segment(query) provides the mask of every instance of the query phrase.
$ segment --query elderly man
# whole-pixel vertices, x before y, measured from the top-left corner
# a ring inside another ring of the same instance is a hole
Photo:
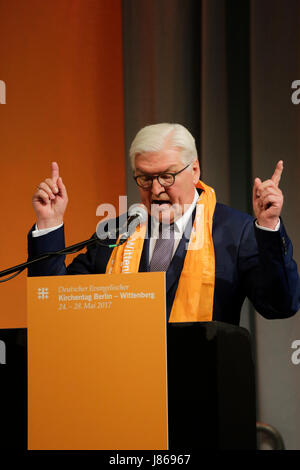
[[[300,307],[299,277],[296,264],[292,258],[292,246],[280,217],[283,203],[283,197],[279,184],[284,162],[278,162],[271,179],[263,182],[257,177],[254,182],[253,193],[253,206],[256,219],[216,202],[215,191],[200,180],[200,169],[194,139],[184,127],[178,124],[156,124],[142,129],[135,138],[130,149],[130,157],[141,199],[148,212],[148,222],[132,234],[128,242],[134,249],[127,272],[166,271],[167,318],[171,322],[208,321],[215,320],[239,325],[241,307],[246,296],[251,300],[257,311],[267,318],[282,318],[292,316]],[[58,164],[52,162],[52,176],[41,183],[33,197],[33,204],[37,217],[37,224],[29,234],[29,257],[36,256],[44,252],[58,250],[64,247],[64,235],[63,218],[68,201],[66,189],[59,174]],[[127,243],[113,249],[97,245],[90,246],[85,254],[81,254],[66,268],[62,256],[31,266],[28,275],[91,274],[122,271]],[[168,235],[164,236],[164,228],[168,225]]]

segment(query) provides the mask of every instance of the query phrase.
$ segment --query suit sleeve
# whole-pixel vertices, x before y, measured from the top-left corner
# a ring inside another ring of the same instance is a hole
[[[245,226],[241,240],[239,252],[239,269],[245,294],[251,301],[258,312],[267,319],[291,317],[300,309],[300,285],[298,272],[296,263],[293,258],[293,251],[292,244],[281,221],[280,229],[276,232],[263,231],[255,227],[254,221],[250,221]]]
[[[28,276],[48,276],[55,275],[78,274],[93,274],[95,271],[95,257],[96,246],[90,246],[85,253],[76,257],[70,265],[66,268],[65,261],[65,256],[61,255],[52,257],[46,260],[40,261],[33,264],[28,268]],[[45,235],[38,237],[32,237],[32,229],[28,235],[28,250],[29,260],[35,257],[40,256],[44,253],[54,252],[65,248],[64,225],[62,227]]]

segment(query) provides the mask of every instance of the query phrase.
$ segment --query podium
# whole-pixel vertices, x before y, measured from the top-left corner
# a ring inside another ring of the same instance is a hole
[[[168,448],[167,403],[166,317],[165,312],[164,273],[147,273],[146,274],[53,276],[28,279],[28,448],[32,450],[100,450],[122,449],[155,450]]]
[[[189,450],[256,449],[256,421],[254,367],[249,333],[243,328],[217,322],[189,323],[166,323],[164,273],[140,273],[135,275],[108,275],[43,277],[28,279],[28,423],[22,413],[14,414],[14,432],[1,441],[5,448],[23,448],[28,428],[28,449],[57,450],[61,449],[74,450],[104,449],[117,450]],[[9,380],[4,383],[6,402],[2,433],[10,422],[11,410],[24,410],[27,398],[26,373],[26,330],[21,330],[24,337],[23,357],[16,355],[18,362],[9,363],[11,354],[7,354],[6,372],[10,367],[11,373],[5,377],[20,377],[18,392],[11,395],[13,402],[9,403],[10,389],[16,383]],[[14,349],[13,339],[16,335],[15,329],[8,349]],[[0,365],[0,381],[4,373]]]

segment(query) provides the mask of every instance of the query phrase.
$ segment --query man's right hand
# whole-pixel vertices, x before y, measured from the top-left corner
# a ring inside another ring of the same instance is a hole
[[[59,168],[57,162],[52,162],[51,167],[51,178],[46,179],[38,185],[37,189],[33,196],[32,203],[37,216],[37,228],[40,229],[50,228],[59,225],[63,222],[63,218],[68,202],[68,198],[66,189],[59,174]]]

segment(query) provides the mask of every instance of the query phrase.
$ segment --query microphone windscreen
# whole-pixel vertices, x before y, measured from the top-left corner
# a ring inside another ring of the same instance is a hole
[[[148,217],[148,213],[145,205],[141,204],[134,204],[132,205],[131,205],[128,211],[128,215],[131,217],[137,215],[139,218],[140,223],[145,223]]]

